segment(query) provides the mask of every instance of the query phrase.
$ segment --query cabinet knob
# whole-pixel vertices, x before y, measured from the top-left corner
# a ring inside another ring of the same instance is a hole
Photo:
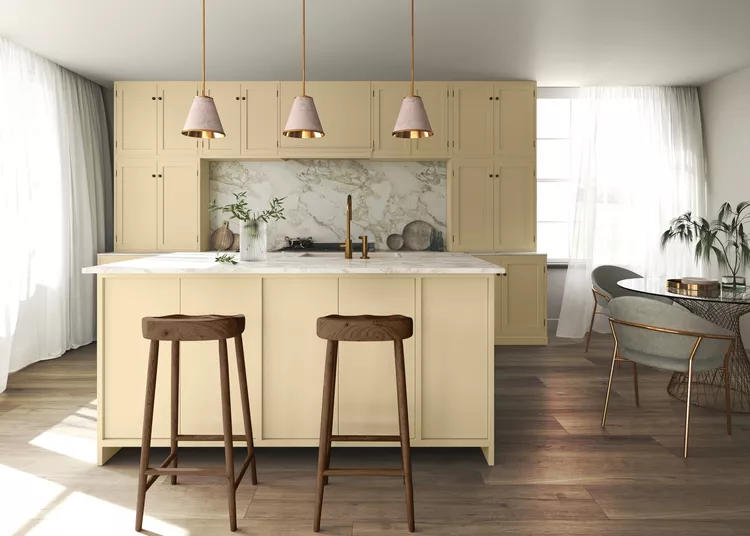
[[[246,101],[246,97],[242,97],[243,102],[245,99]]]
[[[498,98],[496,95],[495,100],[499,100],[499,96]]]
[[[153,176],[155,179],[156,175],[157,174],[152,174],[152,178]]]
[[[240,97],[236,97],[236,100],[240,100]]]
[[[495,177],[498,178],[501,176],[498,174],[496,174]]]
[[[162,97],[158,97],[158,100],[161,101],[162,99]]]
[[[152,97],[152,100],[156,100],[156,97]]]
[[[493,98],[491,95],[489,98],[490,101],[494,99]]]
[[[162,176],[162,174],[158,174],[158,177],[161,178]]]
[[[493,176],[493,174],[489,174],[489,178],[492,178]]]

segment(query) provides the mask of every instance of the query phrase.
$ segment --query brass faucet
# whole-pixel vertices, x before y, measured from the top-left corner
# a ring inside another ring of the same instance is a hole
[[[345,253],[345,259],[352,259],[352,251],[351,230],[352,208],[352,199],[351,195],[348,195],[346,205],[346,238],[344,243],[340,247],[344,249]]]

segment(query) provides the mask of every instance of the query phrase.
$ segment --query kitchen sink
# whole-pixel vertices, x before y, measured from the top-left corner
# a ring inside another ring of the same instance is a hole
[[[344,258],[343,252],[305,252],[298,256],[309,258],[325,258],[329,259],[336,258]],[[368,255],[370,259],[398,259],[402,258],[402,254],[395,252],[370,252]],[[352,260],[361,260],[359,251],[354,253]]]

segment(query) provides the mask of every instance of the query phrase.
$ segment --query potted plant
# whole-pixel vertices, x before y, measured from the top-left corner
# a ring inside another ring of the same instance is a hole
[[[283,204],[284,198],[272,198],[268,209],[262,212],[258,212],[249,208],[246,200],[247,192],[234,193],[235,202],[219,207],[214,200],[209,207],[210,211],[218,210],[226,214],[231,214],[232,219],[240,220],[240,261],[262,261],[267,259],[267,225],[269,220],[277,221],[285,218]]]
[[[676,239],[689,245],[695,241],[695,261],[710,263],[712,256],[716,257],[720,269],[728,270],[731,275],[722,276],[722,284],[738,287],[745,287],[745,276],[737,276],[750,261],[750,239],[744,231],[744,225],[750,218],[750,202],[742,201],[734,208],[728,203],[724,203],[720,208],[717,219],[710,222],[702,217],[694,218],[691,212],[687,212],[672,220],[669,227],[661,236],[662,251],[669,242]]]

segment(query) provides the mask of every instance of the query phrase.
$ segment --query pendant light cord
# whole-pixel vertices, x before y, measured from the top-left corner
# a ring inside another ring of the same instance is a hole
[[[205,88],[206,70],[205,68],[206,58],[206,0],[202,0],[202,77],[201,92],[201,96],[205,97]]]
[[[302,96],[306,96],[306,0],[302,0],[302,53]]]
[[[414,81],[414,67],[415,61],[414,56],[415,56],[414,33],[415,35],[414,26],[414,0],[411,0],[411,97],[415,96]]]

